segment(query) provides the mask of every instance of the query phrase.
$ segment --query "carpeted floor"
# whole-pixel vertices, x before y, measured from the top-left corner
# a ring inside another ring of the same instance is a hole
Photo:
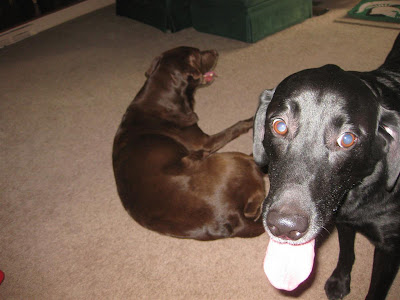
[[[296,295],[299,299],[325,299],[323,284],[334,268],[338,252],[337,237],[335,231],[319,249],[314,274],[303,290],[292,295],[282,293],[271,287],[264,274],[262,266],[268,238],[266,234],[253,239],[230,239],[211,242],[202,242],[165,237],[141,228],[124,211],[116,193],[111,165],[111,147],[114,134],[125,109],[145,80],[144,74],[152,59],[162,51],[180,45],[196,46],[202,49],[215,48],[221,53],[216,71],[220,75],[211,86],[198,91],[196,109],[201,121],[200,125],[207,133],[214,133],[254,114],[260,93],[266,88],[271,88],[292,72],[333,62],[347,69],[364,71],[378,67],[384,60],[399,30],[352,25],[334,22],[358,1],[334,0],[322,3],[332,8],[329,12],[266,38],[254,45],[198,32],[191,28],[172,34],[165,34],[152,27],[114,15],[115,6],[111,6],[57,27],[0,50],[0,268],[7,276],[0,286],[0,299],[289,299]],[[366,238],[357,236],[357,257],[352,276],[352,293],[347,299],[364,299],[368,288],[373,250]],[[251,153],[252,137],[251,132],[228,145],[225,149]],[[400,276],[398,276],[387,299],[397,300],[400,294]]]

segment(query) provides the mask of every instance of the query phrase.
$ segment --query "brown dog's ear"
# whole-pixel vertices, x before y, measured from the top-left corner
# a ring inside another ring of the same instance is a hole
[[[151,64],[151,65],[147,71],[146,70],[145,75],[148,79],[152,73],[156,70],[160,62],[161,58],[161,56],[157,56],[159,57],[154,58]]]

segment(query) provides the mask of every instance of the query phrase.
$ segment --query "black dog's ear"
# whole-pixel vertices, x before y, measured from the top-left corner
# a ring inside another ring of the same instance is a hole
[[[400,119],[397,113],[384,109],[381,115],[380,127],[384,130],[380,130],[381,134],[384,138],[386,142],[385,148],[386,156],[386,161],[388,176],[386,184],[386,188],[389,192],[393,189],[399,177],[400,173]]]
[[[161,60],[161,56],[157,56],[159,57],[154,58],[152,62],[150,67],[149,68],[145,73],[145,75],[148,79],[152,73],[156,70]]]
[[[266,89],[260,96],[260,100],[258,108],[255,116],[253,132],[253,156],[256,163],[260,166],[265,166],[268,164],[268,160],[267,155],[264,148],[263,143],[265,133],[265,129],[266,115],[267,108],[273,97],[275,89],[271,90]]]

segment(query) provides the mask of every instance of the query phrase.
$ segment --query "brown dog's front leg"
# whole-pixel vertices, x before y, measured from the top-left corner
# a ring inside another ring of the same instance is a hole
[[[228,128],[216,134],[209,136],[209,138],[205,144],[204,147],[205,150],[210,153],[214,153],[223,147],[228,143],[243,134],[248,132],[253,126],[254,119],[253,117],[248,119],[240,121]]]

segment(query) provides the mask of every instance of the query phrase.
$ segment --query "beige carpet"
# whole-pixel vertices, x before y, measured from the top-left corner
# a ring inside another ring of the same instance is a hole
[[[0,288],[0,299],[284,299],[293,297],[272,289],[263,272],[262,265],[268,239],[266,234],[253,239],[231,239],[212,242],[202,242],[165,237],[141,228],[124,211],[116,193],[111,165],[111,147],[114,134],[125,109],[145,80],[144,73],[154,56],[165,50],[180,45],[217,49],[220,53],[217,79],[210,87],[197,91],[197,108],[201,126],[207,133],[214,133],[255,113],[260,93],[266,88],[271,88],[292,72],[329,63],[341,65],[345,69],[368,70],[378,67],[383,61],[397,34],[397,30],[342,24],[334,21],[358,1],[336,1],[325,3],[334,7],[329,13],[306,21],[254,44],[250,44],[197,32],[192,28],[173,34],[165,34],[151,27],[114,14],[115,7],[111,6],[0,50],[0,269],[7,275]],[[325,299],[323,285],[336,264],[338,249],[337,237],[335,231],[318,252],[315,274],[307,289],[297,295],[299,299]],[[352,294],[346,299],[363,299],[368,289],[373,249],[361,235],[357,240],[357,258],[352,277]],[[251,152],[252,137],[250,132],[223,149]],[[387,299],[400,299],[400,276],[398,276]]]

